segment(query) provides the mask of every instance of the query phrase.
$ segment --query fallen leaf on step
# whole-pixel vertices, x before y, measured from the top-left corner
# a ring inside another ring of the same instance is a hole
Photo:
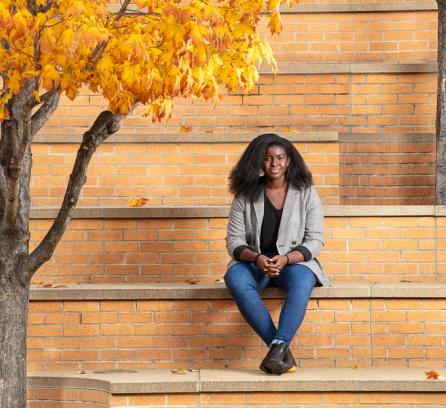
[[[217,280],[216,278],[214,282],[222,282],[223,280],[223,278],[218,278]]]
[[[200,370],[196,369],[188,369],[189,372],[197,372]]]
[[[180,129],[180,133],[188,133],[192,131],[192,128],[190,127],[182,126]]]
[[[440,374],[436,371],[432,370],[430,371],[425,371],[426,378],[429,379],[435,379],[435,380],[439,379]]]
[[[148,201],[148,199],[144,198],[133,198],[129,200],[129,202],[128,206],[131,207],[141,207],[145,205]]]
[[[31,284],[35,285],[39,285],[39,286],[43,284],[45,282],[33,280],[32,279]]]
[[[197,284],[199,281],[199,279],[195,278],[189,278],[191,279],[186,279],[186,281],[185,282],[190,284],[193,285]]]
[[[172,369],[171,372],[173,374],[181,375],[186,374],[185,370],[182,368],[178,368],[180,369]]]
[[[297,371],[297,367],[296,366],[292,366],[291,368],[287,370],[287,374],[288,373],[296,372]]]
[[[67,287],[66,285],[60,284],[56,284],[45,282],[40,282],[39,285],[40,287],[47,288],[60,288]]]
[[[76,373],[78,374],[86,374],[86,371],[82,370],[81,370]]]

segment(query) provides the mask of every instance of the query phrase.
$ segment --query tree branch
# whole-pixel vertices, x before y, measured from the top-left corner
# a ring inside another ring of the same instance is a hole
[[[40,98],[45,103],[32,115],[31,122],[31,133],[32,137],[38,132],[50,117],[55,110],[57,109],[60,97],[60,93],[59,88],[54,87]]]
[[[0,221],[3,217],[5,208],[5,203],[7,191],[6,179],[5,176],[3,167],[0,163]]]
[[[20,170],[17,165],[17,158],[19,147],[19,139],[16,121],[10,119],[2,122],[2,147],[0,159],[4,178],[5,176],[3,215],[1,221],[1,227],[12,229],[15,223],[16,217],[16,211],[17,206],[19,177]]]
[[[22,174],[24,170],[24,163],[26,155],[29,153],[32,140],[31,127],[31,117],[33,96],[32,94],[37,83],[36,79],[31,79],[24,84],[19,94],[14,96],[8,103],[8,109],[12,118],[2,123],[2,164],[4,168],[6,180],[6,195],[4,213],[2,220],[2,227],[14,230],[17,228],[17,219],[19,204],[19,196],[22,182],[29,183],[29,173],[22,181]]]
[[[129,5],[131,0],[125,0],[120,9],[116,14],[116,18],[115,18],[114,22],[117,22],[126,12],[127,8]]]
[[[87,69],[92,70],[95,68],[99,60],[106,48],[108,44],[109,40],[105,40],[107,41],[103,41],[96,46],[89,57],[86,65]],[[113,23],[114,24],[121,18],[125,15],[127,8],[132,0],[125,0],[120,9],[116,14],[115,20],[114,18]]]
[[[38,12],[42,13],[46,13],[52,6],[54,0],[47,0],[47,1],[46,5],[42,5],[38,7],[35,0],[27,0],[27,8],[30,12],[32,15],[36,16]]]
[[[109,111],[104,111],[98,117],[89,131],[84,134],[83,140],[79,148],[64,198],[61,208],[52,226],[42,241],[31,254],[24,259],[24,267],[25,279],[30,279],[35,272],[40,266],[51,258],[57,245],[68,225],[71,219],[71,214],[77,203],[83,186],[86,181],[86,175],[88,166],[91,159],[98,146],[112,134],[119,130],[119,123],[124,117],[123,113],[114,114]]]

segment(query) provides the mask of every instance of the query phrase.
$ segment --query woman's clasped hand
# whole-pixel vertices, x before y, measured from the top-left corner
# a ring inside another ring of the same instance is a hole
[[[288,257],[285,255],[276,255],[271,258],[261,254],[261,255],[257,260],[256,266],[261,270],[268,276],[272,277],[274,276],[278,276],[280,272],[288,263]]]

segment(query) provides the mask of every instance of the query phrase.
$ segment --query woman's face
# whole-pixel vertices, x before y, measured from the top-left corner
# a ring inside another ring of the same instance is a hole
[[[264,160],[263,169],[266,178],[271,179],[280,179],[285,177],[285,174],[289,164],[289,158],[286,153],[285,149],[281,146],[276,145],[272,145],[267,148],[265,152],[265,156]]]

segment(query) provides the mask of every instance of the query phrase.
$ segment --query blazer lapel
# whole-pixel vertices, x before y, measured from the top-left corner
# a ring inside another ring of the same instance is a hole
[[[254,210],[256,219],[256,225],[255,238],[256,244],[260,249],[260,236],[264,213],[264,189],[262,188],[257,199],[253,203]]]
[[[298,200],[299,196],[299,192],[296,188],[289,184],[288,190],[284,205],[280,224],[278,233],[278,237],[280,237],[284,230],[288,227],[290,218],[294,211],[295,204]]]

